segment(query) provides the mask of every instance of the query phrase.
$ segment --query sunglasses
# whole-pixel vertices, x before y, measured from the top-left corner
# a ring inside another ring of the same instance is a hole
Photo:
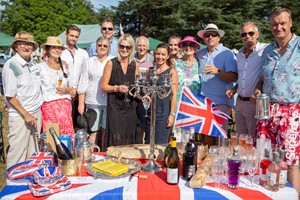
[[[183,42],[182,47],[195,47],[195,44],[193,43],[184,43]]]
[[[103,47],[108,48],[108,45],[102,44],[97,44],[97,47]]]
[[[203,35],[205,39],[206,38],[209,38],[210,36],[215,37],[219,36],[219,34],[214,32],[215,33],[207,33]]]
[[[247,33],[250,37],[253,37],[255,33],[254,31],[249,31],[251,32],[247,32],[241,33],[241,37],[246,37]]]
[[[128,46],[122,45],[120,43],[119,47],[120,49],[124,49],[124,47],[127,51],[131,50],[132,46]]]
[[[102,27],[102,30],[106,31],[107,30],[111,31],[114,30],[112,27]]]

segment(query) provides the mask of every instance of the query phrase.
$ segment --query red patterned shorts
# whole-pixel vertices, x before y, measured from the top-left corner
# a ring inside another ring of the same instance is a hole
[[[277,144],[282,147],[285,151],[285,156],[287,165],[299,165],[300,143],[300,104],[280,104],[274,103],[271,105],[270,114],[271,118],[267,120],[258,120],[256,129],[256,133],[258,137],[266,137],[271,139],[272,144]]]

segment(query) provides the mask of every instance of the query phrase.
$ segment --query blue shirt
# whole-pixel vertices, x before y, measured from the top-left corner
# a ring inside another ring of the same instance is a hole
[[[203,71],[204,67],[209,64],[213,64],[215,66],[219,69],[226,72],[237,72],[237,62],[233,52],[222,44],[219,44],[212,54],[208,56],[208,49],[204,48],[197,52],[196,56],[199,62],[199,74]],[[234,85],[232,82],[227,82],[215,75],[205,82],[201,82],[201,94],[211,99],[214,103],[219,104],[224,104],[228,105],[232,107],[234,106],[234,99],[227,99],[226,93],[227,87]]]
[[[113,38],[110,43],[110,50],[109,54],[113,56],[113,57],[117,57],[118,56],[118,52],[117,54],[118,50],[117,48],[118,44],[117,46],[118,41],[114,38]],[[95,56],[97,55],[96,48],[96,42],[95,42],[93,43],[92,43],[88,49],[88,53],[89,57]]]
[[[283,55],[279,55],[277,52],[278,45],[275,41],[268,46],[266,48],[263,54],[263,61],[264,59],[263,68],[263,77],[264,81],[263,88],[263,92],[267,94],[270,98],[271,102],[282,103],[280,104],[296,103],[300,103],[300,36],[293,35],[292,39],[288,43],[286,51]]]

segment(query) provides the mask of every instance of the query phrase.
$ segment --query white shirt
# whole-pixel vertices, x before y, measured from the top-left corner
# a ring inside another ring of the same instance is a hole
[[[98,60],[96,56],[94,56],[88,59],[83,68],[82,76],[81,76],[78,88],[78,94],[82,94],[85,93],[85,102],[86,104],[97,105],[101,105],[106,106],[107,104],[107,93],[102,90],[100,85],[103,74],[103,71],[106,64],[110,59],[114,58],[113,56],[109,55],[102,63]]]
[[[69,83],[70,87],[75,88],[77,88],[82,70],[82,68],[84,64],[89,57],[87,52],[84,49],[78,48],[75,50],[75,54],[73,55],[69,49],[66,49],[62,51],[61,57],[62,61],[64,61],[68,64],[69,74]]]
[[[4,65],[2,73],[3,80],[4,94],[7,97],[16,97],[25,110],[31,114],[37,112],[40,108],[43,102],[42,94],[40,89],[41,83],[41,74],[39,66],[34,62],[26,62],[17,52],[12,58],[7,61]],[[10,104],[6,99],[6,104],[9,109],[9,116],[21,116]]]
[[[68,83],[68,79],[63,76],[63,72],[62,69],[56,70],[49,67],[46,62],[44,62],[37,65],[41,68],[41,75],[42,83],[41,87],[43,96],[45,102],[48,102],[60,99],[64,99],[66,98],[71,100],[71,98],[70,94],[66,94],[62,95],[57,93],[58,81],[60,77],[62,79],[62,83],[60,87],[67,87]],[[64,67],[64,72],[68,74],[68,70]]]
[[[238,88],[237,93],[242,96],[245,97],[251,97],[253,94],[256,85],[262,74],[262,66],[263,62],[262,58],[262,54],[265,48],[268,44],[264,43],[260,43],[258,41],[252,53],[246,58],[243,52],[244,52],[245,47],[242,47],[239,51],[237,55],[238,80]]]

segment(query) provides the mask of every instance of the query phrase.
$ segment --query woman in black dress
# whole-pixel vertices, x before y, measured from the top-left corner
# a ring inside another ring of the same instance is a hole
[[[107,98],[107,128],[106,130],[107,146],[112,146],[132,144],[135,143],[136,134],[138,134],[137,127],[137,122],[138,118],[136,113],[137,99],[132,98],[128,93],[129,89],[129,85],[133,84],[135,78],[135,74],[139,74],[139,68],[137,63],[133,60],[135,44],[133,39],[131,35],[126,34],[118,39],[118,57],[108,61],[104,69],[103,78],[102,77],[101,87],[103,91],[108,93]]]
[[[155,53],[156,71],[159,78],[157,81],[157,85],[162,85],[164,80],[163,76],[170,73],[172,82],[171,90],[171,94],[167,97],[160,99],[157,95],[156,100],[156,109],[155,140],[155,144],[160,144],[168,142],[169,135],[170,133],[170,129],[174,123],[175,119],[176,107],[176,99],[178,87],[178,76],[176,71],[174,67],[171,63],[169,57],[170,59],[170,50],[168,44],[162,43],[157,46]],[[146,118],[146,133],[145,137],[146,143],[150,143],[150,118]],[[149,74],[149,69],[146,73]],[[148,80],[151,82],[148,76]]]

